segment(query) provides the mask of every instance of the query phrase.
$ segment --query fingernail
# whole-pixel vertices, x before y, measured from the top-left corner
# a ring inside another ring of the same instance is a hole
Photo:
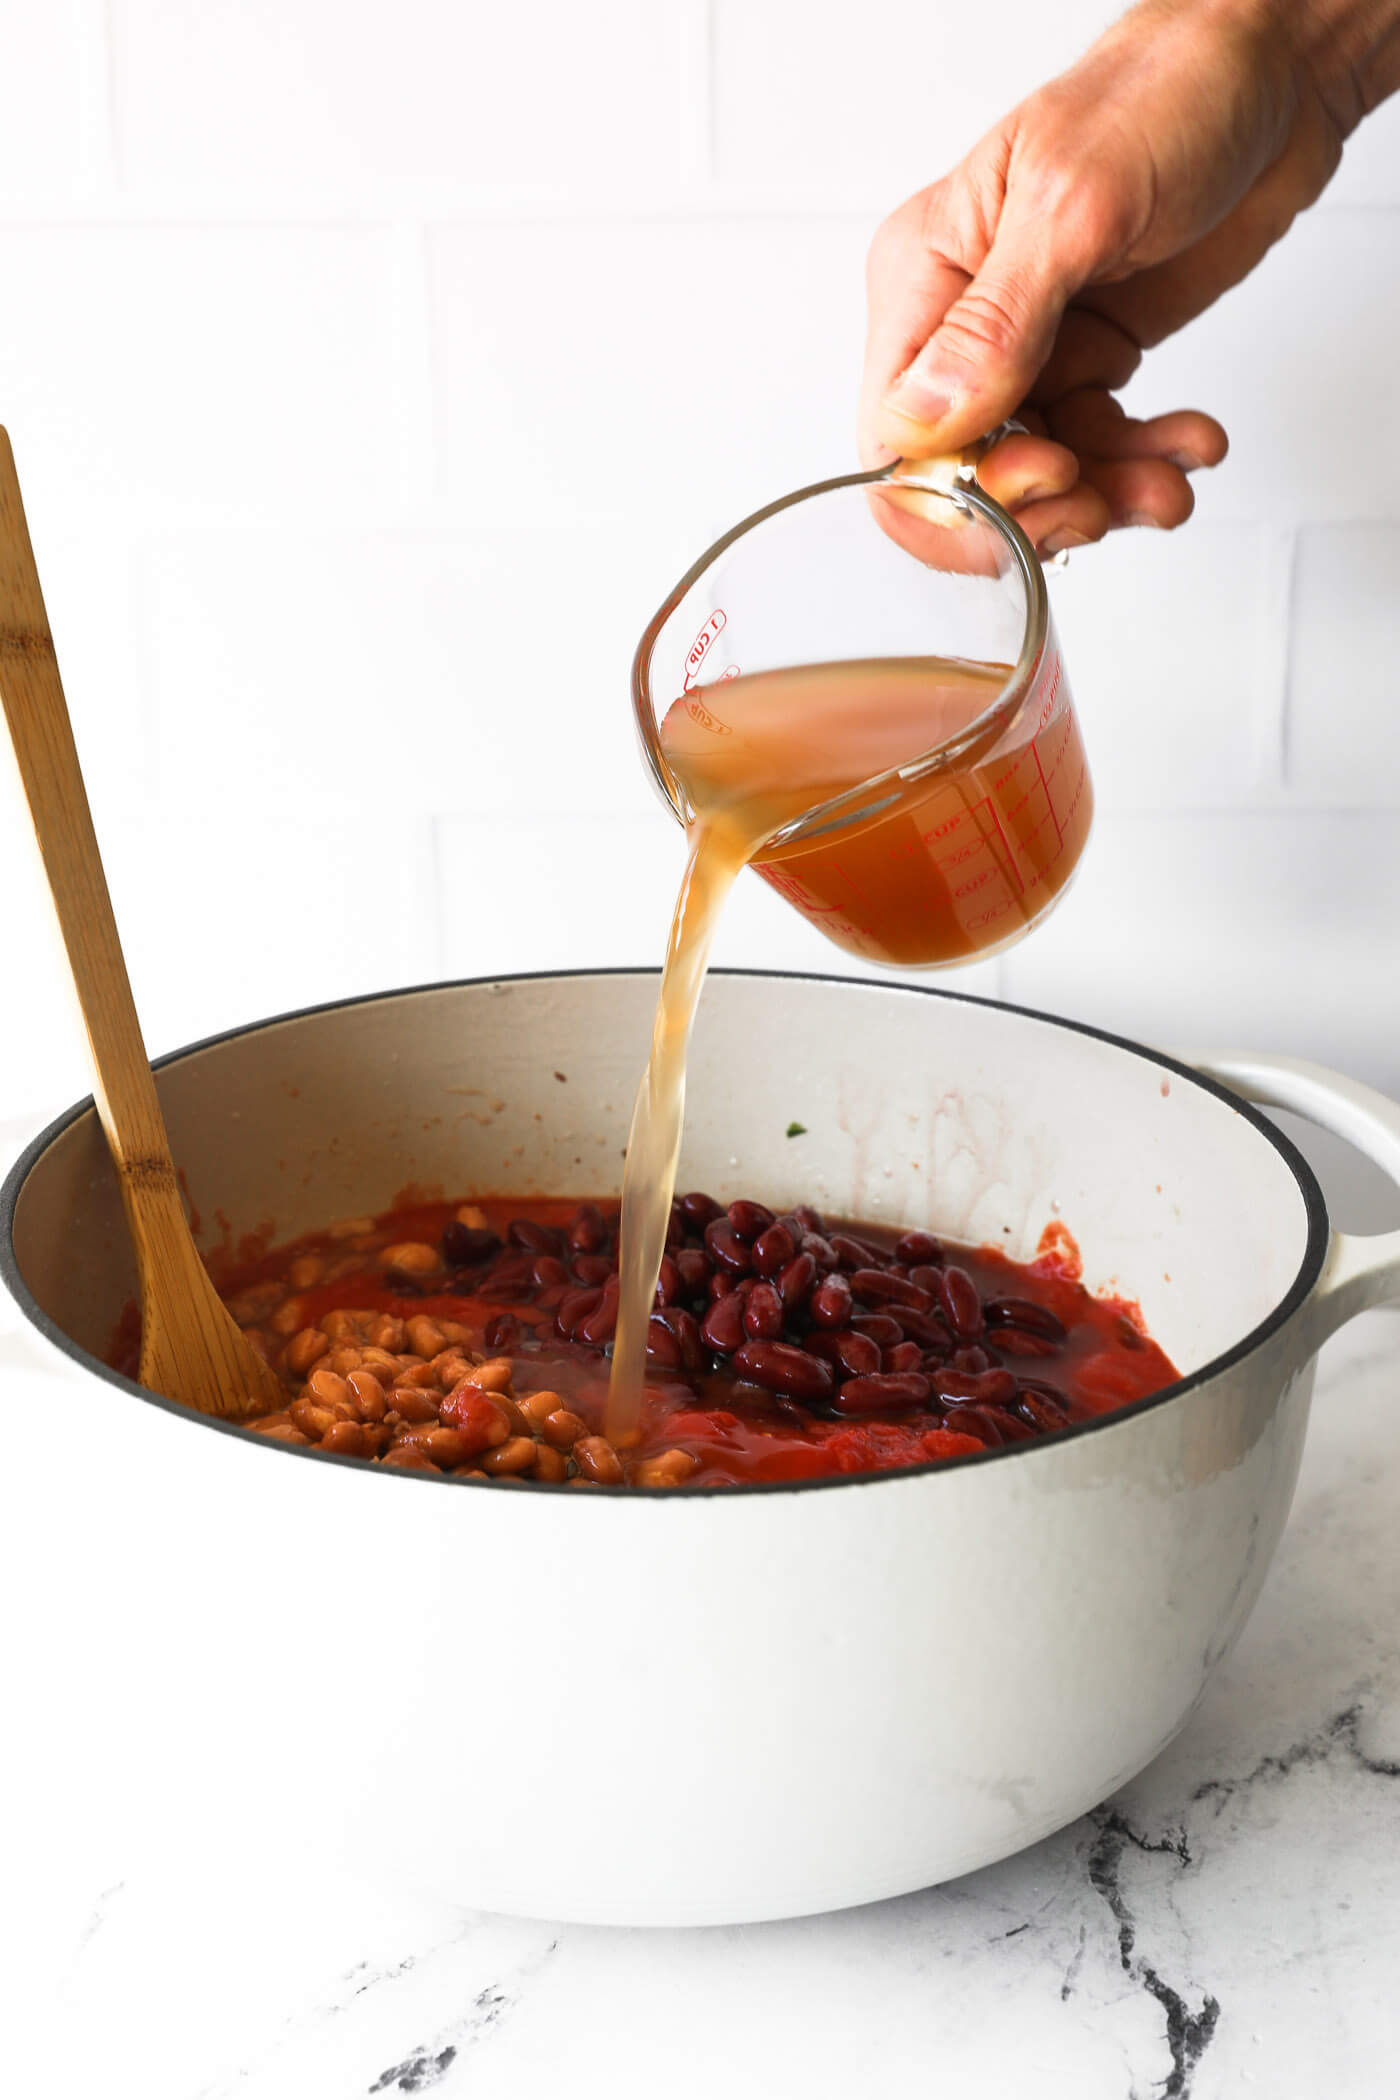
[[[1170,452],[1166,455],[1169,461],[1186,473],[1203,469],[1206,463],[1191,451],[1185,449]]]
[[[920,373],[915,367],[910,367],[885,395],[885,405],[900,416],[923,424],[934,425],[945,419],[953,406],[954,395],[952,389],[933,376]]]
[[[1127,512],[1124,521],[1126,525],[1152,529],[1162,529],[1160,520],[1151,514],[1143,511]]]
[[[1062,489],[1057,490],[1046,484],[1034,484],[1027,488],[1015,499],[1018,505],[1024,505],[1048,498],[1053,495],[1065,493]]]
[[[1090,544],[1089,536],[1071,527],[1062,527],[1049,535],[1040,542],[1040,551],[1042,555],[1050,556]]]

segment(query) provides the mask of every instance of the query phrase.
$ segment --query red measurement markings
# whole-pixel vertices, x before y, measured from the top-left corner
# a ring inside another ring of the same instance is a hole
[[[1037,740],[1032,738],[1030,746],[1045,794],[1051,817],[1055,824],[1058,844],[1058,850],[1063,850],[1064,834],[1050,794],[1050,789],[1040,757]]]

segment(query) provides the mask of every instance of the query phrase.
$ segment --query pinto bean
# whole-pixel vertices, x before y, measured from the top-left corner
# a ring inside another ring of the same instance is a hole
[[[551,1484],[561,1484],[566,1478],[568,1461],[564,1452],[546,1443],[536,1443],[534,1447],[534,1462],[531,1475],[534,1479]]]
[[[534,1468],[538,1447],[534,1440],[526,1435],[509,1438],[485,1452],[480,1461],[482,1469],[492,1476],[522,1474]]]
[[[330,1339],[320,1327],[302,1327],[292,1337],[285,1348],[284,1361],[287,1370],[297,1377],[303,1377],[330,1351]]]
[[[622,1464],[612,1444],[603,1436],[584,1436],[574,1444],[572,1454],[574,1462],[583,1478],[601,1484],[620,1484],[624,1477]]]
[[[437,1274],[443,1264],[437,1248],[420,1241],[395,1242],[381,1252],[381,1260],[387,1270],[411,1277]]]
[[[670,1487],[680,1484],[698,1469],[699,1461],[690,1454],[676,1448],[656,1455],[635,1461],[632,1470],[632,1485],[647,1487]]]
[[[560,1405],[542,1423],[542,1437],[551,1445],[563,1451],[571,1451],[579,1440],[588,1434],[586,1423],[574,1412]]]

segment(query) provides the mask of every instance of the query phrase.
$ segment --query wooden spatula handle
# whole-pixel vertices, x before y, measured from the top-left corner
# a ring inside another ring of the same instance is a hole
[[[123,958],[62,687],[8,436],[0,428],[0,697],[89,1037],[98,1111],[119,1169],[135,1190],[166,1186],[178,1199],[165,1129]]]

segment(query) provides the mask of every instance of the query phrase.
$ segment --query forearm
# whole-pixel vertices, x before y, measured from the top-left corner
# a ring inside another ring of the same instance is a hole
[[[1262,5],[1305,62],[1330,113],[1343,135],[1350,133],[1362,119],[1400,87],[1400,0],[1262,0]],[[1246,5],[1261,4],[1261,0],[1245,0]]]

